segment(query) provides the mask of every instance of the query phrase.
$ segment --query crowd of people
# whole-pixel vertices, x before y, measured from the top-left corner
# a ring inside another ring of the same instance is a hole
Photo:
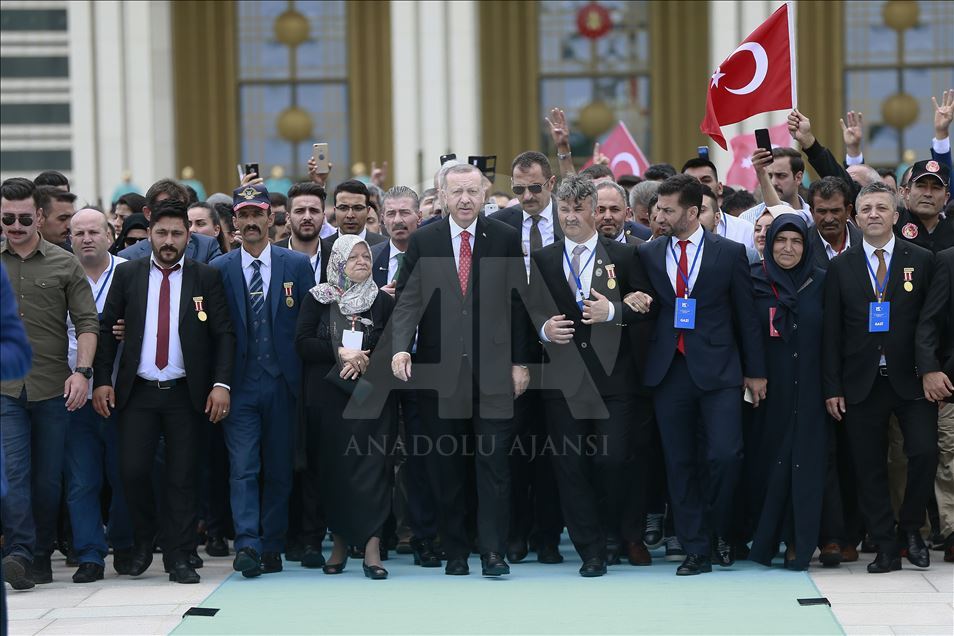
[[[871,574],[930,565],[930,547],[954,562],[954,213],[950,199],[952,90],[937,102],[931,156],[896,174],[871,169],[852,142],[863,137],[861,116],[850,112],[843,124],[849,152],[843,164],[814,137],[809,118],[795,110],[787,123],[798,148],[758,149],[751,158],[761,186],[753,193],[722,185],[715,165],[702,156],[615,179],[604,156],[576,174],[562,112],[548,119],[560,162],[557,174],[545,154],[529,150],[512,159],[508,189],[468,163],[446,161],[425,191],[352,179],[326,189],[329,176],[309,162],[309,179],[282,193],[268,192],[257,174],[248,174],[233,192],[198,200],[194,190],[167,178],[154,183],[144,195],[124,194],[108,210],[77,206],[67,178],[54,171],[2,183],[2,300],[3,574],[14,590],[54,581],[53,551],[62,550],[78,584],[101,580],[110,554],[117,576],[143,576],[159,552],[170,581],[197,584],[205,555],[233,558],[233,568],[249,579],[281,571],[288,561],[335,576],[355,557],[370,580],[389,577],[384,564],[394,552],[451,575],[467,575],[469,554],[479,554],[483,576],[504,576],[533,552],[540,563],[561,563],[560,540],[565,528],[589,578],[615,565],[651,566],[657,547],[680,575],[696,575],[742,559],[804,571],[814,557],[830,568],[872,552]],[[820,177],[807,185],[805,159]]]

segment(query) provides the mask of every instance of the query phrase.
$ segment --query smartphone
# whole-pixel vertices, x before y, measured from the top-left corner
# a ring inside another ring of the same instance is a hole
[[[468,156],[468,164],[472,165],[478,168],[482,173],[486,177],[493,183],[495,179],[496,155],[492,155],[488,156]]]
[[[262,177],[258,163],[249,163],[244,165],[244,172],[243,177],[250,174],[254,174],[258,177]]]
[[[445,154],[440,156],[440,164],[442,165],[451,160],[456,160],[457,158],[456,154],[452,153],[450,154]]]
[[[500,206],[494,201],[490,201],[484,204],[483,211],[485,216],[488,216],[498,211]]]
[[[313,157],[317,165],[317,174],[326,174],[330,171],[328,159],[328,143],[315,143],[313,146]]]
[[[770,152],[772,151],[772,145],[768,129],[764,128],[754,130],[755,137],[758,148],[766,150]]]
[[[708,146],[698,146],[697,151],[698,156],[700,159],[709,160],[709,150]]]

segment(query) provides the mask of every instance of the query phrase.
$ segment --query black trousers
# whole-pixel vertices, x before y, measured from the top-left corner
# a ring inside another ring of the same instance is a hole
[[[828,437],[828,452],[819,541],[820,547],[832,541],[839,543],[842,547],[855,546],[862,540],[864,533],[863,523],[858,505],[858,493],[856,484],[854,462],[852,456],[845,422],[829,421],[833,431]]]
[[[203,425],[207,432],[204,441],[208,444],[202,451],[200,465],[201,501],[201,513],[206,525],[206,532],[209,537],[234,538],[230,500],[228,451],[225,444],[222,424],[213,424],[205,421]]]
[[[904,451],[907,458],[907,482],[897,524],[901,530],[916,531],[923,525],[926,507],[932,493],[937,464],[938,448],[938,406],[924,399],[904,400],[895,393],[888,378],[878,376],[870,394],[861,403],[846,405],[846,429],[856,471],[860,510],[868,532],[881,551],[890,552],[899,550],[895,528],[895,520],[891,504],[886,456],[888,449],[887,433],[889,418],[892,413],[898,418],[904,439]]]
[[[319,418],[306,416],[306,452],[307,460],[305,469],[298,474],[297,482],[300,486],[300,520],[301,528],[300,537],[303,545],[316,547],[320,546],[327,532],[327,526],[320,494],[320,433]],[[292,496],[294,496],[295,489],[293,484]]]
[[[630,452],[624,472],[624,487],[626,491],[620,535],[625,543],[641,543],[645,532],[646,516],[648,512],[664,513],[665,509],[665,467],[651,398],[635,395],[634,400],[635,415],[631,424],[630,445]]]
[[[136,546],[141,549],[151,549],[157,533],[165,557],[173,561],[184,557],[194,548],[198,509],[198,452],[206,432],[203,414],[195,411],[184,379],[171,389],[160,389],[139,383],[134,386],[128,404],[119,414],[120,470],[134,531]],[[161,435],[165,438],[163,519],[157,521],[156,495],[152,480],[155,453]]]
[[[437,506],[432,486],[428,476],[426,455],[420,453],[419,441],[424,433],[421,419],[417,391],[407,390],[399,393],[398,398],[404,429],[404,441],[407,454],[404,464],[399,470],[399,474],[402,478],[406,489],[407,520],[414,539],[435,539],[437,534]]]

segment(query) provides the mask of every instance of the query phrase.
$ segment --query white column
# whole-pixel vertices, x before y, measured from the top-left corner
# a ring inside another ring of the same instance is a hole
[[[414,187],[420,193],[419,185],[422,180],[419,163],[420,141],[423,137],[419,115],[422,101],[418,63],[419,52],[418,4],[410,0],[397,0],[390,4],[392,101],[393,143],[393,164],[391,168],[393,183]]]
[[[123,14],[129,4],[117,1],[93,2],[93,16],[92,35],[94,39],[96,103],[97,137],[96,143],[98,176],[97,191],[102,197],[103,205],[109,205],[112,191],[119,182],[124,165],[124,156],[128,153],[126,132],[129,124],[124,106],[127,101],[136,101],[136,96],[130,95],[125,89],[122,67],[128,58],[128,47],[122,36],[127,28],[123,21]],[[145,29],[140,29],[140,40]]]
[[[480,135],[480,62],[477,33],[478,14],[476,1],[458,2],[447,2],[447,31],[450,45],[446,50],[452,53],[449,57],[450,64],[445,67],[446,74],[445,82],[449,90],[449,136],[450,146],[459,158],[466,160],[466,155],[482,153]]]
[[[71,189],[78,194],[82,203],[95,203],[99,195],[96,131],[96,116],[94,104],[95,88],[95,75],[93,63],[93,50],[91,33],[93,3],[88,0],[78,0],[67,4],[67,14],[69,37],[72,164]]]

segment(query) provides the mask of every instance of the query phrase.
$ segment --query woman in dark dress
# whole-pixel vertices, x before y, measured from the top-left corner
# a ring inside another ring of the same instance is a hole
[[[378,343],[394,303],[389,295],[380,293],[371,276],[372,261],[368,244],[356,236],[344,234],[335,242],[327,267],[327,282],[314,287],[302,305],[296,335],[297,349],[304,363],[305,403],[308,420],[308,447],[317,447],[319,487],[327,523],[334,536],[334,548],[323,570],[326,574],[339,574],[345,569],[348,545],[365,546],[364,571],[369,578],[382,579],[389,573],[380,565],[380,533],[390,511],[390,482],[387,453],[381,450],[385,447],[390,425],[389,408],[375,418],[354,419],[344,416],[351,397],[372,390],[367,380],[371,353]],[[388,364],[383,371],[390,377]]]
[[[759,431],[756,444],[745,451],[756,463],[757,478],[750,486],[754,496],[756,527],[749,559],[769,566],[782,540],[786,545],[785,565],[791,569],[806,569],[817,545],[824,485],[828,428],[821,384],[821,339],[825,271],[814,267],[808,228],[804,220],[796,214],[780,214],[772,223],[767,233],[762,267],[754,271],[755,299],[765,345],[770,390],[768,396],[753,413],[754,428]]]

